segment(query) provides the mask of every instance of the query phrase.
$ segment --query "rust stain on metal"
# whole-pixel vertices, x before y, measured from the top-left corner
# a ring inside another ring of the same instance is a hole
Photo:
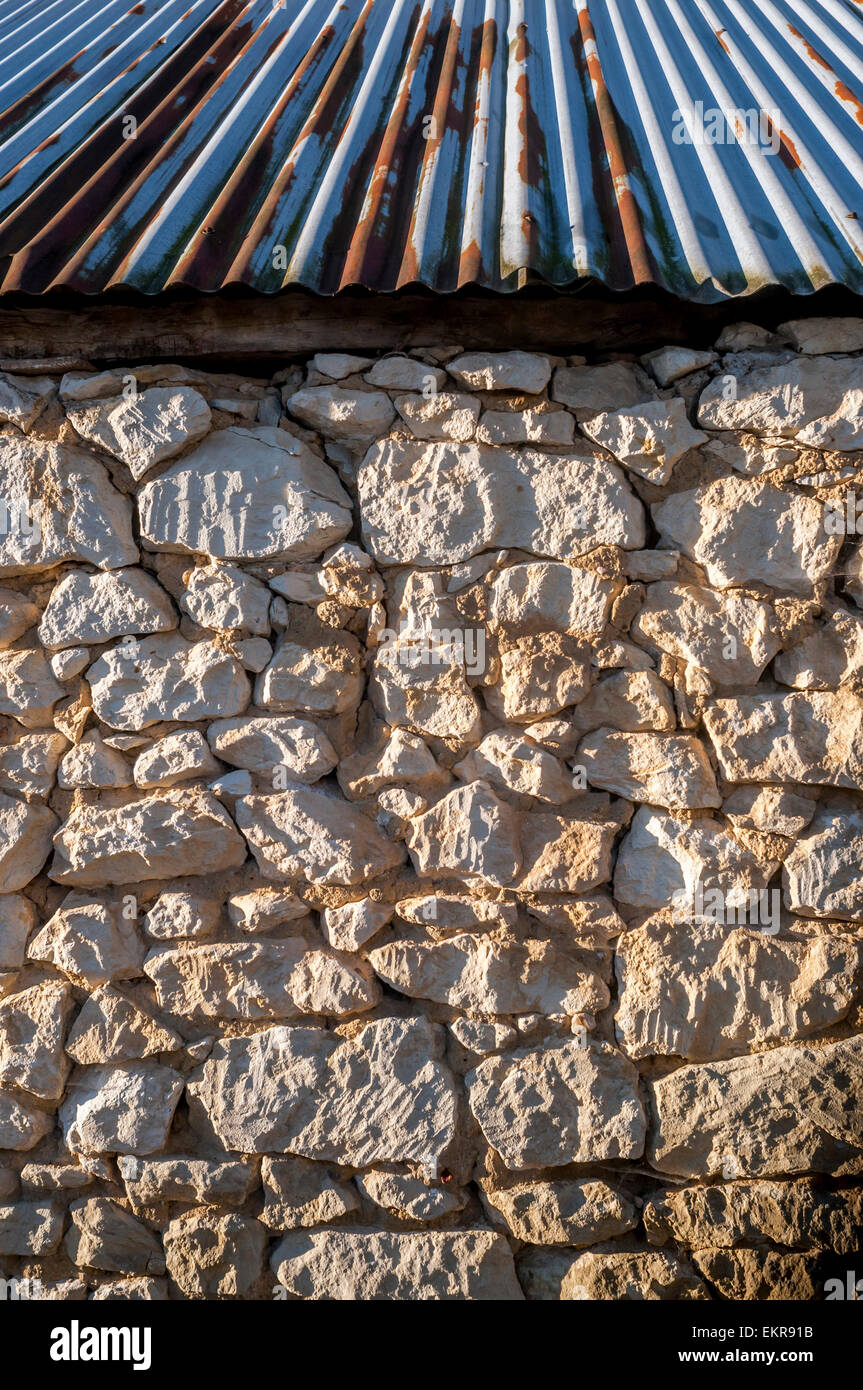
[[[838,81],[835,85],[835,92],[838,98],[853,107],[856,120],[863,126],[863,103],[849,88],[843,81]]]

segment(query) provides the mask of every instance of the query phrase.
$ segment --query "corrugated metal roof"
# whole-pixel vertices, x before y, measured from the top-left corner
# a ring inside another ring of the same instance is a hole
[[[176,284],[209,291],[237,283],[271,293],[293,283],[328,294],[353,284],[386,291],[417,282],[443,292],[474,282],[500,291],[517,288],[527,273],[560,287],[591,276],[616,290],[652,282],[689,299],[711,300],[779,284],[802,294],[834,282],[863,292],[863,8],[859,0],[590,0],[194,0],[1,0],[0,13],[0,269],[3,292],[63,287],[92,293],[123,285],[153,294]]]

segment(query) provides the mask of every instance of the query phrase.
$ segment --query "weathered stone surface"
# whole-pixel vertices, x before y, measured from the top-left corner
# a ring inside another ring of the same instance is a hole
[[[6,650],[21,636],[39,621],[40,613],[38,606],[30,601],[26,596],[8,588],[0,588],[0,649]]]
[[[520,411],[485,411],[476,430],[476,438],[484,444],[509,444],[530,443],[560,445],[571,445],[574,440],[574,422],[571,414],[564,410],[546,409],[537,408]]]
[[[36,1256],[54,1253],[59,1245],[63,1230],[63,1215],[60,1208],[43,1202],[19,1202],[14,1205],[0,1207],[0,1256]]]
[[[408,825],[406,842],[417,873],[423,877],[477,877],[488,883],[502,885],[511,882],[521,866],[517,821],[510,807],[498,797],[486,782],[475,781],[448,794],[427,812],[414,818]]]
[[[688,906],[699,887],[705,895],[718,890],[729,908],[743,907],[751,900],[750,895],[764,890],[777,865],[762,863],[718,821],[707,817],[689,821],[659,812],[645,805],[637,811],[619,849],[614,880],[614,896],[619,902],[631,907],[652,910],[665,909],[677,902]]]
[[[368,896],[354,902],[350,902],[340,907],[325,909],[321,916],[321,929],[328,943],[336,949],[351,952],[357,950],[391,920],[395,909],[393,904],[376,902]]]
[[[522,871],[515,884],[520,893],[586,893],[610,879],[612,845],[619,826],[615,819],[591,819],[589,814],[583,818],[577,813],[556,815],[550,812],[537,811],[525,816],[522,823],[520,841],[522,856]]]
[[[311,360],[310,364],[311,369],[336,380],[364,371],[372,366],[372,359],[343,353],[317,353]]]
[[[863,1192],[858,1188],[823,1190],[807,1178],[791,1182],[755,1181],[667,1189],[645,1202],[644,1221],[648,1241],[661,1246],[671,1241],[695,1249],[767,1242],[775,1245],[808,1250],[824,1250],[839,1255],[854,1253],[858,1247],[860,1226],[863,1219]]]
[[[312,950],[302,937],[282,941],[190,944],[157,948],[146,957],[143,970],[154,981],[160,1006],[172,1014],[194,1018],[288,1018],[303,1012],[318,1012],[340,1016],[363,1011],[376,1004],[380,992],[368,974],[329,952]]]
[[[221,919],[221,902],[219,896],[209,896],[202,884],[193,882],[193,886],[188,889],[180,888],[170,889],[162,892],[148,913],[144,924],[148,934],[157,939],[205,936],[215,934]]]
[[[559,563],[545,562],[510,566],[495,577],[489,586],[488,595],[489,622],[493,628],[520,634],[553,630],[578,634],[588,638],[599,638],[603,634],[618,585],[590,571]]]
[[[37,920],[34,906],[27,897],[17,894],[2,894],[0,898],[0,971],[13,971],[19,969],[25,960],[27,940]]]
[[[224,1147],[246,1153],[286,1153],[359,1167],[381,1162],[414,1162],[435,1166],[454,1138],[457,1100],[453,1078],[441,1062],[442,1040],[438,1030],[423,1017],[406,1019],[386,1018],[366,1024],[347,1040],[318,1028],[278,1026],[245,1038],[221,1039],[188,1087],[191,1098],[201,1107]]]
[[[292,881],[305,878],[310,882],[352,884],[361,883],[388,871],[403,862],[403,851],[388,840],[368,817],[334,796],[309,788],[296,788],[268,797],[244,797],[238,801],[235,809],[237,820],[265,877]]]
[[[326,1166],[301,1158],[284,1159],[265,1157],[262,1164],[264,1204],[260,1219],[271,1230],[282,1231],[312,1227],[337,1221],[360,1208],[357,1190],[350,1184],[334,1178]]]
[[[218,758],[232,766],[246,769],[254,775],[267,780],[272,788],[277,786],[274,775],[277,768],[284,768],[284,775],[292,782],[313,783],[333,770],[338,760],[331,743],[322,730],[309,721],[288,717],[243,717],[226,720],[216,720],[208,727],[207,736],[211,748]]]
[[[382,390],[365,391],[337,386],[316,386],[304,388],[290,396],[285,404],[292,415],[328,438],[358,444],[367,443],[389,429],[396,415],[389,398]]]
[[[783,879],[786,907],[805,917],[825,917],[849,920],[856,923],[863,909],[863,884],[860,877],[860,864],[863,851],[863,816],[858,804],[839,799],[825,801],[817,810],[808,829],[797,841],[783,863]]]
[[[120,898],[104,893],[88,893],[70,892],[63,900],[59,908],[30,940],[27,953],[29,959],[50,964],[65,973],[75,985],[94,988],[113,980],[132,978],[140,975],[144,949],[136,930],[134,918],[130,919]]]
[[[602,412],[635,406],[651,399],[655,394],[648,376],[632,364],[625,362],[612,362],[594,366],[579,366],[559,369],[555,372],[551,392],[553,399],[571,408],[579,421]]]
[[[765,667],[779,650],[781,643],[773,610],[768,604],[737,593],[715,593],[709,588],[688,584],[658,582],[648,587],[646,600],[630,629],[631,635],[648,646],[677,657],[706,672],[711,679],[721,685],[755,685]]]
[[[421,391],[425,389],[433,394],[441,390],[446,380],[446,372],[441,368],[431,366],[414,358],[402,355],[384,356],[378,360],[365,375],[365,380],[371,385],[393,391]]]
[[[160,1242],[150,1230],[116,1202],[100,1197],[77,1199],[70,1207],[71,1224],[64,1243],[67,1254],[74,1264],[94,1269],[127,1274],[164,1274],[165,1262]]]
[[[336,715],[355,708],[361,698],[363,686],[361,649],[354,635],[329,628],[312,615],[297,608],[292,611],[290,624],[272,658],[255,683],[254,699],[258,706],[282,713],[307,712],[320,715]],[[232,714],[240,711],[223,709],[219,714]]]
[[[369,684],[369,696],[376,710],[388,725],[406,727],[419,734],[469,741],[479,736],[481,728],[481,714],[475,697],[466,677],[464,640],[457,637],[451,640],[408,630],[377,648]]]
[[[371,747],[364,742],[362,750],[340,760],[337,772],[339,784],[347,797],[352,800],[373,796],[387,788],[406,784],[418,793],[425,794],[450,787],[452,778],[438,764],[423,739],[408,730],[381,725],[373,733]]]
[[[681,1301],[704,1300],[710,1297],[706,1287],[689,1265],[679,1259],[660,1251],[618,1251],[610,1245],[604,1249],[587,1251],[575,1258],[566,1270],[561,1283],[559,1297],[562,1301],[583,1300],[634,1301],[657,1300]]]
[[[863,1045],[859,1036],[820,1047],[785,1046],[752,1056],[682,1067],[650,1085],[656,1123],[647,1152],[652,1166],[659,1171],[686,1178],[769,1177],[782,1174],[859,1171],[863,1157],[863,1124],[857,1099],[863,1078]]]
[[[197,730],[182,730],[158,740],[140,753],[134,762],[133,775],[134,783],[139,789],[167,788],[187,780],[214,776],[220,771],[220,764],[213,756],[202,734]]]
[[[863,715],[863,700],[849,690],[834,692],[756,694],[718,700],[706,705],[704,722],[724,776],[731,782],[801,783],[863,789],[863,759],[859,750]]]
[[[43,412],[55,390],[55,383],[47,376],[24,376],[3,372],[0,376],[0,420],[15,425],[26,434]]]
[[[151,1014],[111,985],[97,987],[84,1003],[66,1040],[66,1051],[80,1066],[130,1061],[172,1051],[181,1046],[181,1038],[175,1031],[164,1026]]]
[[[637,802],[646,802],[671,809],[706,809],[721,806],[721,800],[703,744],[695,736],[682,734],[626,733],[602,728],[583,739],[576,752],[575,763],[584,767],[590,784]]]
[[[49,663],[41,650],[35,650],[0,652],[0,714],[12,714],[27,728],[38,728],[51,724],[53,707],[65,692],[55,679]]]
[[[363,1197],[400,1220],[415,1222],[431,1222],[460,1209],[465,1205],[465,1194],[439,1186],[431,1186],[421,1179],[404,1173],[374,1169],[356,1177],[356,1185]]]
[[[258,1175],[258,1160],[218,1160],[174,1155],[170,1157],[149,1159],[121,1154],[117,1160],[117,1166],[132,1206],[138,1208],[151,1207],[166,1201],[177,1201],[239,1206],[247,1199]]]
[[[666,387],[690,373],[711,365],[717,359],[717,354],[710,350],[701,350],[678,346],[669,346],[648,353],[641,357],[641,362],[651,373],[661,387]]]
[[[728,1057],[787,1039],[804,1038],[845,1018],[863,987],[863,947],[849,936],[803,936],[781,940],[756,929],[728,926],[723,922],[672,923],[656,918],[622,936],[614,959],[619,985],[615,1023],[618,1040],[627,1054],[635,1059],[655,1055],[677,1056],[699,1061]]]
[[[207,641],[191,644],[177,633],[122,642],[104,652],[87,672],[94,709],[103,722],[118,730],[139,730],[165,720],[193,722],[208,718],[240,714],[246,707],[250,696],[249,682],[240,664],[230,655]]]
[[[138,501],[143,538],[149,549],[206,554],[217,560],[311,559],[348,534],[352,523],[349,500],[334,472],[293,435],[278,428],[259,426],[250,429],[235,427],[217,431],[162,475],[142,488]]]
[[[269,617],[270,592],[264,584],[235,566],[220,564],[194,567],[189,576],[185,591],[180,601],[181,607],[199,626],[213,630],[238,632],[253,635],[266,635],[270,630]]]
[[[863,669],[863,620],[840,608],[833,613],[826,625],[818,628],[797,645],[779,655],[774,664],[774,675],[778,681],[798,689],[830,690],[859,675]]]
[[[586,435],[611,453],[621,464],[655,484],[663,485],[669,481],[675,464],[688,451],[707,441],[708,435],[690,426],[683,400],[678,397],[664,401],[643,403],[590,417],[582,422],[582,429]]]
[[[108,1281],[98,1284],[92,1293],[92,1301],[166,1301],[168,1297],[167,1281],[161,1278],[145,1277],[130,1277]]]
[[[13,430],[0,430],[0,491],[6,499],[7,523],[0,533],[0,575],[9,576],[46,570],[65,560],[83,561],[107,569],[136,564],[138,553],[131,531],[131,504],[114,488],[104,467],[89,452],[68,444],[26,439]]]
[[[646,1117],[638,1092],[638,1077],[635,1067],[624,1055],[606,1043],[596,1042],[583,1049],[575,1042],[563,1042],[536,1050],[521,1050],[487,1059],[465,1077],[470,1107],[485,1137],[510,1169],[525,1169],[560,1166],[569,1163],[640,1157],[645,1143]]]
[[[812,497],[783,491],[762,480],[727,477],[695,489],[671,495],[651,509],[664,544],[676,547],[704,567],[708,582],[721,590],[739,584],[767,584],[781,591],[806,594],[832,571],[843,538],[828,534],[824,526],[824,505]]]
[[[606,543],[637,550],[645,540],[643,511],[617,467],[594,448],[579,441],[563,456],[469,444],[419,444],[395,439],[371,446],[359,471],[357,483],[366,545],[379,564],[453,565],[491,547],[516,547],[556,559],[574,558]]]
[[[97,730],[89,730],[80,742],[71,748],[61,759],[58,774],[58,786],[63,789],[88,789],[121,788],[131,786],[133,782],[132,769],[120,752],[106,744]]]
[[[66,1144],[73,1153],[92,1154],[115,1153],[147,1154],[157,1152],[164,1147],[173,1114],[183,1089],[183,1078],[173,1070],[150,1060],[114,1066],[87,1067],[73,1073],[59,1114]]]
[[[454,1232],[352,1232],[334,1230],[289,1234],[275,1249],[271,1262],[277,1279],[295,1299],[320,1299],[330,1301],[520,1301],[524,1298],[516,1278],[510,1249],[504,1237],[486,1230],[465,1230]]]
[[[749,1301],[776,1300],[788,1301],[812,1300],[816,1297],[815,1260],[810,1256],[782,1253],[770,1250],[728,1249],[701,1249],[692,1254],[693,1263],[705,1280],[716,1288],[723,1299]]]
[[[557,714],[580,701],[590,688],[590,648],[571,635],[545,632],[512,639],[512,644],[501,649],[499,685],[484,688],[485,703],[495,716],[503,721],[530,722],[540,717]]]
[[[528,1012],[593,1016],[609,1003],[609,992],[597,969],[596,957],[550,940],[530,939],[516,943],[499,942],[465,933],[441,942],[419,940],[398,940],[369,951],[368,958],[375,972],[393,988],[413,998],[426,998],[457,1007],[474,1014],[516,1014]]]
[[[33,798],[46,799],[53,788],[61,755],[69,744],[62,733],[52,731],[24,735],[13,743],[0,747],[0,790],[13,793],[29,801]]]
[[[0,1005],[0,1086],[19,1088],[40,1099],[56,1101],[62,1096],[69,1065],[64,1053],[63,1044],[69,1017],[73,1007],[69,985],[65,982],[46,980],[40,984],[5,998]]]
[[[164,1233],[165,1258],[169,1275],[188,1299],[249,1299],[262,1292],[259,1287],[264,1271],[264,1259],[267,1237],[266,1229],[257,1220],[235,1213],[221,1215],[205,1208],[185,1213],[170,1222]]]
[[[12,893],[24,887],[37,875],[49,853],[53,834],[59,822],[57,816],[46,807],[36,804],[26,804],[0,791],[0,894]]]
[[[675,728],[674,705],[668,688],[653,671],[618,671],[606,677],[591,689],[572,712],[572,730],[575,735],[605,726],[629,732],[666,731]]]
[[[520,1183],[504,1188],[492,1188],[482,1192],[483,1203],[493,1224],[500,1225],[517,1239],[533,1245],[563,1245],[582,1247],[620,1235],[637,1226],[639,1217],[634,1204],[603,1181],[562,1180],[555,1182]]]
[[[127,806],[112,809],[84,806],[72,812],[54,838],[55,853],[48,873],[58,882],[87,886],[128,883],[187,874],[206,874],[237,867],[245,861],[245,844],[216,798],[206,791],[188,792],[172,789],[162,794],[146,797]]]
[[[722,376],[715,378],[701,394],[698,415],[699,424],[710,429],[748,430],[758,434],[779,435],[819,449],[852,450],[861,448],[861,406],[859,384],[859,363],[854,359],[833,358],[814,360],[803,357],[780,365],[753,368],[738,374],[734,399],[728,399]]]
[[[211,423],[210,409],[201,395],[194,388],[181,386],[149,389],[129,396],[112,397],[72,408],[67,406],[67,415],[79,435],[125,463],[137,481],[157,464],[174,456],[207,434]]]
[[[564,804],[577,794],[572,777],[561,761],[538,745],[521,729],[509,730],[501,729],[488,734],[474,750],[453,767],[455,775],[468,783],[480,779],[499,790],[510,791],[556,805]]]
[[[826,353],[847,353],[863,351],[863,319],[851,317],[814,316],[814,317],[787,321],[778,326],[777,333],[799,351],[811,355],[820,355]]]
[[[0,1090],[0,1148],[13,1151],[29,1151],[54,1128],[54,1116],[37,1107],[33,1102],[24,1096]]]
[[[551,364],[544,355],[516,350],[506,352],[492,353],[475,352],[463,354],[448,362],[447,370],[460,384],[475,390],[505,390],[535,394],[543,391],[551,376]]]
[[[738,788],[723,801],[723,813],[731,822],[733,827],[758,830],[791,837],[798,835],[810,822],[816,808],[816,801],[781,786],[771,786],[745,785]]]
[[[291,891],[286,889],[258,888],[249,893],[233,894],[228,900],[227,906],[229,919],[233,925],[243,932],[254,933],[264,932],[306,916],[308,912],[308,906]]]

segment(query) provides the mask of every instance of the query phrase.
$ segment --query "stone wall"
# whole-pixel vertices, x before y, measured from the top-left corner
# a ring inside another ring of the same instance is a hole
[[[863,435],[863,322],[807,320],[770,333],[746,323],[724,331],[714,351],[659,347],[641,361],[459,353],[456,347],[371,360],[326,353],[264,381],[161,365],[0,380],[0,1275],[46,1298],[813,1298],[850,1263],[860,1237],[863,852],[863,561],[855,533]]]

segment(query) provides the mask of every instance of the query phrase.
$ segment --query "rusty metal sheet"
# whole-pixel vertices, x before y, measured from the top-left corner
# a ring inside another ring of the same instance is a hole
[[[709,301],[779,285],[802,294],[836,282],[863,293],[863,5],[857,0],[342,0],[139,0],[0,0],[0,289],[5,293],[71,289],[93,294],[124,285],[152,295],[174,285],[212,292],[235,283],[272,293],[294,283],[328,295],[352,284],[383,292],[418,283],[444,293],[474,283],[500,291],[516,290],[526,276],[562,287],[593,279],[619,290],[652,282],[686,299]]]

